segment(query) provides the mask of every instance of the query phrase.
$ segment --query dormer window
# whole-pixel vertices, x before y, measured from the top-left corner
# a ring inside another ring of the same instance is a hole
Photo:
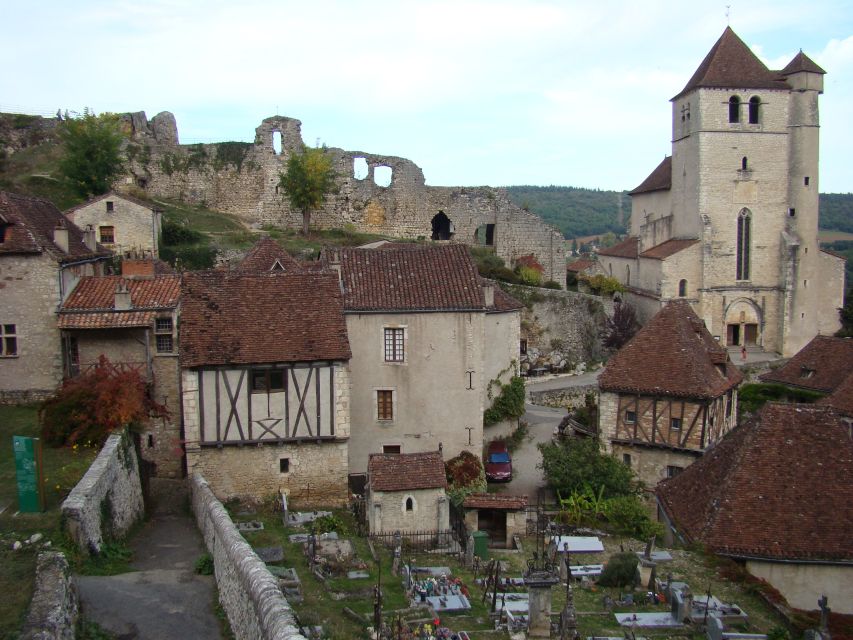
[[[748,110],[748,120],[749,124],[759,124],[759,119],[760,113],[759,113],[761,101],[758,96],[754,96],[750,98]]]
[[[804,366],[801,368],[800,377],[802,379],[808,379],[813,377],[815,373],[814,369]]]
[[[737,96],[731,96],[728,103],[729,113],[729,123],[739,123],[740,121],[741,99]]]

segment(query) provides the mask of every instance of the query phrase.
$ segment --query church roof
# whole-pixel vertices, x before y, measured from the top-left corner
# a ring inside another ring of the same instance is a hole
[[[760,379],[764,382],[773,382],[820,392],[829,393],[835,390],[853,370],[853,338],[840,338],[831,336],[817,335],[782,367],[761,375]]]
[[[700,543],[717,554],[785,560],[853,560],[853,453],[853,443],[840,416],[829,408],[812,405],[768,403],[753,420],[732,430],[702,457],[676,476],[656,485],[658,500],[679,533],[690,543]]]
[[[634,195],[661,190],[670,190],[672,182],[672,156],[666,156],[663,160],[641,184],[633,190],[629,192],[629,195]]]
[[[608,362],[598,381],[600,389],[605,391],[704,399],[716,398],[741,382],[744,377],[729,360],[727,351],[714,340],[702,321],[686,301],[671,301],[662,309],[624,346]]]
[[[699,88],[756,89],[789,89],[788,85],[774,72],[768,69],[731,28],[727,27],[683,89],[671,100],[676,100],[685,94]]]
[[[697,243],[698,239],[681,239],[673,238],[648,249],[640,254],[640,257],[645,258],[657,259],[661,260],[671,256]]]
[[[632,236],[611,247],[598,250],[599,255],[624,258],[637,258],[639,250],[639,238],[635,236]]]
[[[784,69],[780,73],[785,76],[800,72],[808,72],[826,75],[826,71],[824,70],[808,57],[807,55],[800,51]]]

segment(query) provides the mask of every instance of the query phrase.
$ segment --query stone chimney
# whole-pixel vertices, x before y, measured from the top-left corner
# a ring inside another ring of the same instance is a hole
[[[116,288],[114,308],[117,311],[128,310],[132,308],[131,294],[130,293],[126,283],[122,281],[120,281]]]
[[[60,218],[53,232],[53,243],[65,253],[69,253],[69,233],[66,222],[64,218]]]
[[[96,240],[95,233],[93,226],[91,224],[86,226],[83,236],[83,240],[85,245],[89,251],[94,252],[97,250]]]
[[[343,292],[344,287],[342,277],[342,268],[340,258],[340,252],[336,249],[332,249],[329,255],[329,264],[330,268],[336,272],[338,276],[341,292]]]
[[[493,283],[482,283],[483,295],[484,293],[485,306],[488,308],[494,307],[495,292]]]

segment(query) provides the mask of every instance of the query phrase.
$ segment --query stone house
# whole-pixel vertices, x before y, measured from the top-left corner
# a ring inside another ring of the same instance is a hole
[[[816,610],[819,597],[825,593],[834,612],[853,615],[853,489],[853,444],[848,426],[832,408],[812,405],[769,403],[748,423],[735,428],[701,459],[678,476],[665,481],[656,488],[659,516],[665,522],[670,543],[674,537],[688,544],[700,544],[714,553],[741,561],[750,573],[767,581],[782,594],[793,608]]]
[[[180,371],[178,360],[179,346],[177,336],[180,288],[180,277],[159,261],[125,259],[122,263],[122,276],[94,276],[82,278],[59,309],[58,324],[62,337],[65,377],[72,377],[97,365],[101,356],[105,356],[113,367],[136,370],[148,384],[153,400],[166,406],[170,414],[169,418],[154,419],[141,434],[140,448],[143,458],[152,465],[151,472],[160,477],[180,477],[184,471],[180,427],[181,408],[179,383]]]
[[[162,209],[127,195],[111,192],[65,211],[65,216],[83,230],[92,227],[100,244],[123,256],[136,256],[157,258],[159,254],[159,239],[162,223]]]
[[[352,431],[349,452],[349,466],[354,486],[362,483],[371,453],[415,453],[442,449],[448,459],[467,449],[479,455],[483,441],[483,411],[490,406],[497,381],[507,382],[517,369],[519,354],[520,304],[479,276],[466,248],[459,245],[431,246],[389,243],[373,249],[347,248],[328,252],[325,258],[330,268],[340,273],[347,330],[352,348]]]
[[[402,532],[448,531],[450,525],[449,502],[445,492],[447,485],[444,462],[440,451],[403,454],[371,454],[369,459],[366,501],[370,534]]]
[[[86,233],[64,218],[59,210],[47,200],[0,191],[0,402],[27,402],[42,399],[51,394],[61,382],[63,372],[60,334],[56,320],[56,311],[81,277],[103,274],[105,264],[111,256],[110,252],[97,244],[93,233]]]
[[[625,298],[636,307],[642,320],[650,317],[670,299],[688,300],[714,336],[729,347],[745,346],[791,356],[818,333],[834,333],[839,326],[838,309],[843,305],[844,259],[820,249],[818,238],[818,97],[823,91],[823,70],[801,52],[781,71],[769,70],[731,29],[727,28],[682,90],[672,100],[672,151],[632,193],[632,212],[628,239],[598,253],[602,268],[629,288]]]
[[[763,374],[759,377],[762,382],[779,384],[831,395],[853,372],[853,339],[819,335],[814,338],[781,367]]]
[[[200,472],[220,499],[241,496],[265,497],[282,490],[294,504],[341,505],[348,499],[347,470],[350,419],[351,353],[337,274],[267,270],[215,270],[184,273],[181,293],[180,354],[184,431],[188,473]]]
[[[691,464],[735,426],[737,414],[737,388],[744,377],[730,360],[727,351],[718,344],[686,301],[672,301],[662,309],[618,352],[609,360],[599,379],[599,416],[598,431],[604,449],[632,467],[645,485],[652,487],[664,478],[674,476]]]
[[[528,500],[527,496],[521,496],[491,493],[477,493],[466,496],[462,504],[466,529],[470,532],[477,531],[486,531],[489,535],[489,546],[497,548],[514,549],[514,536],[524,536],[527,532],[527,514]]]

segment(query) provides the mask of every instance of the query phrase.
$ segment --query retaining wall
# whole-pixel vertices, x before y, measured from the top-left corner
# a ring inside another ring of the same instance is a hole
[[[74,640],[79,611],[79,598],[71,577],[68,562],[61,552],[43,552],[38,555],[35,582],[35,589],[26,620],[19,636],[20,640]]]
[[[290,605],[284,597],[275,578],[238,531],[223,506],[214,495],[205,479],[199,474],[194,474],[190,480],[193,510],[206,546],[213,558],[219,600],[228,617],[232,631],[238,640],[303,640]]]
[[[110,435],[101,451],[84,476],[62,504],[62,513],[72,538],[81,549],[94,553],[98,553],[105,538],[122,537],[132,525],[144,516],[144,505],[137,456],[131,437],[127,431]]]
[[[529,391],[529,401],[533,404],[547,406],[555,408],[577,409],[585,405],[585,395],[591,392],[597,395],[598,389],[597,384],[592,384],[581,386],[554,390],[538,391]]]

